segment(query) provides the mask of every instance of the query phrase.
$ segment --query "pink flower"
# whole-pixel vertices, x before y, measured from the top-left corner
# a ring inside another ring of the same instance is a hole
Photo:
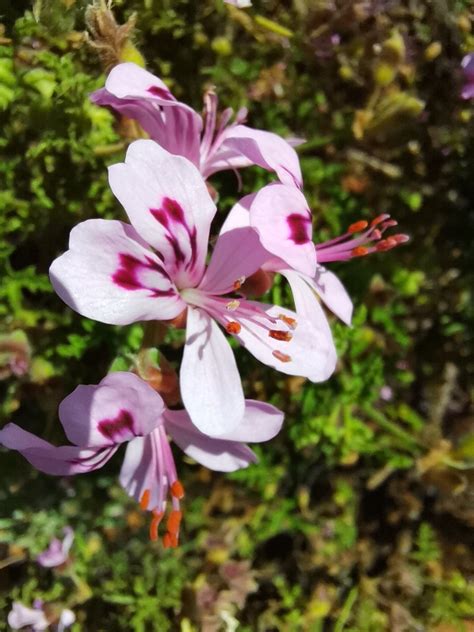
[[[25,606],[20,602],[13,602],[12,609],[8,615],[8,624],[14,630],[22,629],[26,627],[34,632],[39,632],[47,629],[51,624],[44,612],[42,604],[35,605],[33,609]],[[75,622],[75,615],[70,609],[63,609],[58,620],[56,617],[57,625],[53,626],[56,632],[63,632]]]
[[[259,234],[261,245],[274,256],[262,265],[263,270],[282,273],[290,284],[299,318],[309,320],[320,332],[329,327],[316,295],[320,298],[330,310],[349,326],[352,315],[352,303],[345,289],[335,274],[326,269],[322,264],[337,261],[347,261],[353,258],[391,249],[408,240],[406,235],[400,234],[382,238],[386,230],[398,224],[387,215],[381,215],[372,220],[371,224],[364,220],[352,224],[344,234],[332,240],[315,245],[312,240],[312,229],[311,214],[304,196],[297,188],[281,184],[273,184],[265,187],[257,193],[245,197],[232,209],[222,229],[222,233],[251,227]]]
[[[239,428],[218,438],[211,438],[197,431],[184,410],[174,411],[166,409],[162,399],[148,384],[132,373],[118,372],[109,374],[97,385],[80,385],[59,405],[59,417],[68,438],[74,445],[56,447],[10,422],[0,432],[0,445],[19,451],[36,469],[52,475],[72,475],[100,469],[115,453],[122,443],[129,442],[119,479],[126,491],[140,503],[143,509],[153,512],[150,534],[152,539],[157,539],[157,528],[165,512],[168,492],[171,496],[172,510],[169,514],[164,542],[166,546],[176,546],[181,518],[180,500],[184,497],[183,487],[178,479],[167,433],[187,455],[208,468],[220,471],[232,471],[245,467],[256,460],[256,456],[243,442],[261,442],[269,440],[278,433],[283,422],[283,414],[272,405],[247,399]]]
[[[182,399],[194,424],[205,434],[219,436],[237,427],[244,414],[244,397],[235,359],[218,323],[262,362],[287,374],[307,377],[315,382],[327,379],[336,367],[334,346],[328,326],[318,328],[314,323],[285,308],[237,298],[236,294],[247,277],[255,272],[272,256],[262,246],[255,229],[247,227],[227,231],[219,236],[210,261],[206,268],[210,224],[216,211],[200,173],[187,159],[170,154],[151,140],[141,140],[130,144],[125,163],[111,166],[109,180],[113,192],[125,208],[132,225],[110,220],[89,220],[75,227],[71,233],[69,250],[52,263],[50,274],[54,289],[68,305],[84,316],[110,324],[123,325],[142,320],[170,320],[187,310],[186,339],[180,377]],[[304,251],[300,266],[313,275],[316,264],[314,245]],[[299,220],[291,217],[290,239],[299,240]]]
[[[44,567],[49,568],[61,566],[65,564],[69,561],[69,552],[74,540],[74,532],[72,528],[68,526],[63,529],[64,534],[64,538],[62,541],[56,538],[52,539],[47,549],[37,556],[37,563]]]
[[[474,98],[474,53],[469,53],[463,57],[461,64],[464,74],[465,84],[462,90],[461,95],[463,99],[470,99]]]
[[[90,97],[95,104],[109,107],[127,117],[137,120],[150,137],[171,153],[186,157],[198,167],[205,179],[219,171],[230,169],[234,170],[253,165],[275,172],[281,181],[289,184],[302,185],[302,177],[298,157],[291,144],[274,133],[250,128],[243,124],[247,113],[246,109],[241,109],[231,123],[233,112],[230,107],[222,112],[217,124],[217,96],[212,92],[208,92],[205,97],[206,114],[204,124],[200,115],[188,106],[176,100],[165,84],[151,73],[132,63],[123,63],[112,69],[106,81],[105,87],[93,93]]]

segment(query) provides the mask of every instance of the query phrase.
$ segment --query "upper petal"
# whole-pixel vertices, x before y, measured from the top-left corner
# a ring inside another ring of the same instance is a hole
[[[251,463],[256,461],[256,456],[245,444],[238,441],[231,441],[207,436],[201,432],[194,426],[185,410],[169,411],[165,412],[166,427],[175,442],[188,456],[209,469],[226,472],[234,471],[246,467]]]
[[[56,447],[14,424],[10,423],[0,430],[0,444],[10,449],[16,450],[37,469],[50,475],[71,475],[89,472],[101,468],[113,455],[117,448],[113,446],[102,449],[85,449],[74,446],[62,446]]]
[[[82,315],[105,323],[123,325],[142,320],[161,320],[174,318],[183,310],[184,305],[162,262],[152,251],[145,248],[141,239],[131,226],[115,220],[92,219],[78,224],[71,232],[68,251],[56,259],[50,267],[50,278],[56,292],[65,303]]]
[[[108,375],[97,385],[80,385],[59,404],[59,417],[69,440],[80,447],[99,447],[118,444],[150,433],[159,425],[164,406],[161,396],[141,378],[129,372],[113,372]]]
[[[152,245],[158,252],[175,282],[180,288],[193,286],[199,282],[202,276],[207,250],[210,225],[216,210],[203,179],[196,167],[186,159],[169,153],[151,140],[138,140],[129,145],[125,162],[109,167],[109,181],[113,192],[124,207],[133,225],[142,238]]]
[[[298,155],[288,142],[276,134],[266,131],[253,129],[244,125],[237,125],[230,128],[221,147],[215,157],[216,163],[213,171],[229,168],[229,165],[238,168],[247,164],[254,164],[262,167],[270,171],[275,171],[279,179],[283,183],[298,187],[302,187],[302,175]],[[217,162],[218,158],[222,160],[222,166]],[[233,152],[233,156],[228,153]]]
[[[211,259],[199,288],[203,291],[212,293],[216,295],[226,293],[233,290],[234,284],[241,285],[244,279],[258,270],[272,255],[263,247],[256,231],[250,227],[241,227],[220,234],[213,252]]]
[[[200,431],[211,436],[217,436],[234,429],[243,417],[245,404],[240,377],[232,350],[217,324],[203,310],[190,307],[188,311],[186,339],[180,375],[180,380],[182,399],[192,421]]]
[[[311,214],[304,196],[296,187],[281,184],[267,185],[258,192],[250,207],[250,225],[256,229],[260,237],[262,244],[266,249],[286,262],[288,266],[310,276],[314,276],[316,269],[316,250],[312,240],[312,227]]]

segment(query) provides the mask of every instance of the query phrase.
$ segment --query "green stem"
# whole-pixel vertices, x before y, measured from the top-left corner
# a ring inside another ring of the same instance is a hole
[[[377,424],[380,427],[400,440],[412,451],[420,451],[424,448],[419,441],[413,437],[406,431],[401,428],[396,424],[387,419],[385,416],[369,405],[365,405],[363,408],[364,412],[370,416]]]
[[[356,601],[358,594],[358,590],[355,586],[349,593],[334,627],[334,632],[343,632],[344,628],[346,624],[349,619],[352,609]]]

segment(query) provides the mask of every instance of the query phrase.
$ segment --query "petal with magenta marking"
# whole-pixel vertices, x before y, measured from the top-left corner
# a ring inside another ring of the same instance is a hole
[[[54,261],[50,269],[50,278],[56,292],[67,305],[82,315],[109,324],[125,325],[142,320],[165,320],[175,318],[185,307],[163,264],[155,254],[143,246],[141,239],[132,227],[118,221],[95,219],[80,223],[71,231],[69,250]]]

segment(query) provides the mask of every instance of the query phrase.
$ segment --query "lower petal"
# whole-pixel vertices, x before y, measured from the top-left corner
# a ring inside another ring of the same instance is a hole
[[[202,433],[194,426],[185,410],[178,411],[167,411],[165,415],[166,427],[176,444],[182,449],[185,454],[205,467],[216,471],[229,472],[244,468],[257,460],[256,456],[250,448],[240,441],[225,440],[208,436]]]
[[[240,377],[233,353],[224,335],[215,322],[202,310],[189,307],[188,312],[186,341],[181,368],[180,380],[182,399],[193,423],[201,432],[211,436],[218,436],[235,428],[243,417],[245,404]]]
[[[246,304],[254,305],[257,310],[262,311],[276,323],[275,330],[290,334],[287,340],[279,340],[273,337],[268,329],[268,320],[262,315],[251,319],[239,318],[241,329],[237,337],[243,346],[259,360],[285,374],[306,377],[315,383],[328,379],[335,369],[336,361],[336,354],[329,326],[316,327],[313,319],[309,320],[300,314],[279,306],[273,306],[248,301]],[[293,323],[291,331],[284,327],[280,327],[278,323]],[[314,309],[321,309],[319,305]]]

